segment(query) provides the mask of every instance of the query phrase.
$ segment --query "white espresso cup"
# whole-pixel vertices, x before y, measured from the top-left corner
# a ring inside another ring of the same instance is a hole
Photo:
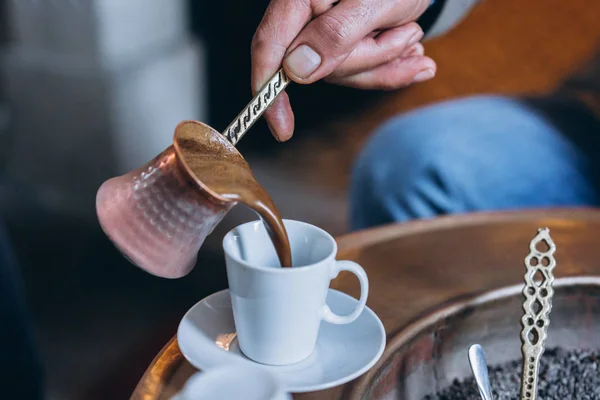
[[[274,375],[265,369],[248,365],[242,366],[237,364],[196,373],[188,380],[181,391],[171,400],[292,400],[291,395],[284,391],[282,384],[278,381]]]
[[[262,222],[258,221],[246,223],[235,228],[226,235],[223,242],[234,320],[240,349],[249,358],[259,363],[271,365],[285,365],[302,361],[311,355],[315,348],[321,321],[336,324],[348,324],[358,318],[365,306],[368,295],[368,278],[363,268],[352,261],[336,261],[337,245],[332,236],[318,227],[298,221],[284,220],[292,251],[293,268],[281,268],[273,245]],[[347,315],[336,315],[325,302],[330,283],[341,271],[350,271],[359,278],[362,293],[354,311]]]

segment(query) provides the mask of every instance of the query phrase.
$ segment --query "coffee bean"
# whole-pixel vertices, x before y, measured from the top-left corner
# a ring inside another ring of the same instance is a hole
[[[600,400],[600,350],[579,350],[569,351],[561,348],[545,349],[540,362],[537,399],[572,400]],[[489,367],[489,374],[494,400],[519,400],[521,383],[521,360],[516,360],[503,364]],[[455,379],[450,386],[434,395],[428,395],[422,400],[481,400],[474,378],[469,378],[461,381]]]

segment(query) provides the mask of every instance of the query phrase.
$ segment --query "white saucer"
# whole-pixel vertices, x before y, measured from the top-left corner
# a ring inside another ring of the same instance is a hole
[[[377,316],[368,306],[354,322],[344,325],[336,325],[322,322],[315,350],[311,356],[301,362],[284,366],[272,366],[256,363],[248,358],[240,351],[236,337],[229,290],[223,290],[203,299],[189,310],[180,323],[177,334],[179,348],[186,359],[195,367],[202,370],[237,363],[257,365],[275,374],[282,382],[286,391],[298,393],[321,390],[344,384],[363,374],[376,363],[383,353],[386,341],[385,328]],[[357,300],[339,291],[329,289],[326,302],[335,313],[344,314],[350,313],[356,306]]]

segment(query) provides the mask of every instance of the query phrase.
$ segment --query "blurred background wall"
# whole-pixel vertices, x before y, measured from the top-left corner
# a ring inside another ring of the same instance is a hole
[[[6,147],[6,173],[9,178],[29,191],[29,197],[45,207],[91,218],[94,212],[89,206],[100,183],[109,176],[123,173],[146,162],[170,144],[174,125],[182,119],[205,119],[204,52],[201,42],[191,34],[188,21],[188,5],[186,0],[41,0],[5,1],[7,38],[3,47],[3,86],[11,117],[11,138]]]
[[[6,151],[8,143],[7,134],[8,113],[6,103],[5,84],[4,79],[0,79],[0,170],[3,170],[4,164],[6,157]],[[7,38],[8,33],[6,9],[6,4],[2,1],[0,1],[0,48],[4,48]]]

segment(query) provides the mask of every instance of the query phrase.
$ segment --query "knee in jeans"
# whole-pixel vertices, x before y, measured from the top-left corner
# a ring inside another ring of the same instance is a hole
[[[431,105],[396,117],[385,123],[373,134],[360,154],[355,164],[352,177],[353,187],[364,187],[376,195],[387,193],[391,182],[398,188],[411,189],[426,176],[435,176],[444,165],[444,174],[453,175],[452,168],[465,157],[471,157],[474,149],[480,152],[494,152],[496,143],[503,135],[494,133],[494,128],[490,128],[490,124],[497,123],[505,114],[514,117],[516,106],[514,101],[506,98],[490,96],[477,96]]]
[[[406,122],[401,116],[382,126],[372,137],[358,157],[352,172],[350,195],[350,225],[353,230],[362,229],[389,223],[407,220],[415,214],[411,208],[415,198],[423,195],[422,188],[429,185],[428,177],[439,164],[435,161],[436,135],[424,135],[414,129],[415,125]]]
[[[429,134],[418,127],[404,121],[402,117],[398,117],[383,125],[370,139],[358,157],[352,172],[352,185],[354,193],[359,193],[363,196],[378,198],[384,197],[392,192],[400,193],[411,188],[427,171],[434,167],[435,155],[437,146],[435,133]]]

